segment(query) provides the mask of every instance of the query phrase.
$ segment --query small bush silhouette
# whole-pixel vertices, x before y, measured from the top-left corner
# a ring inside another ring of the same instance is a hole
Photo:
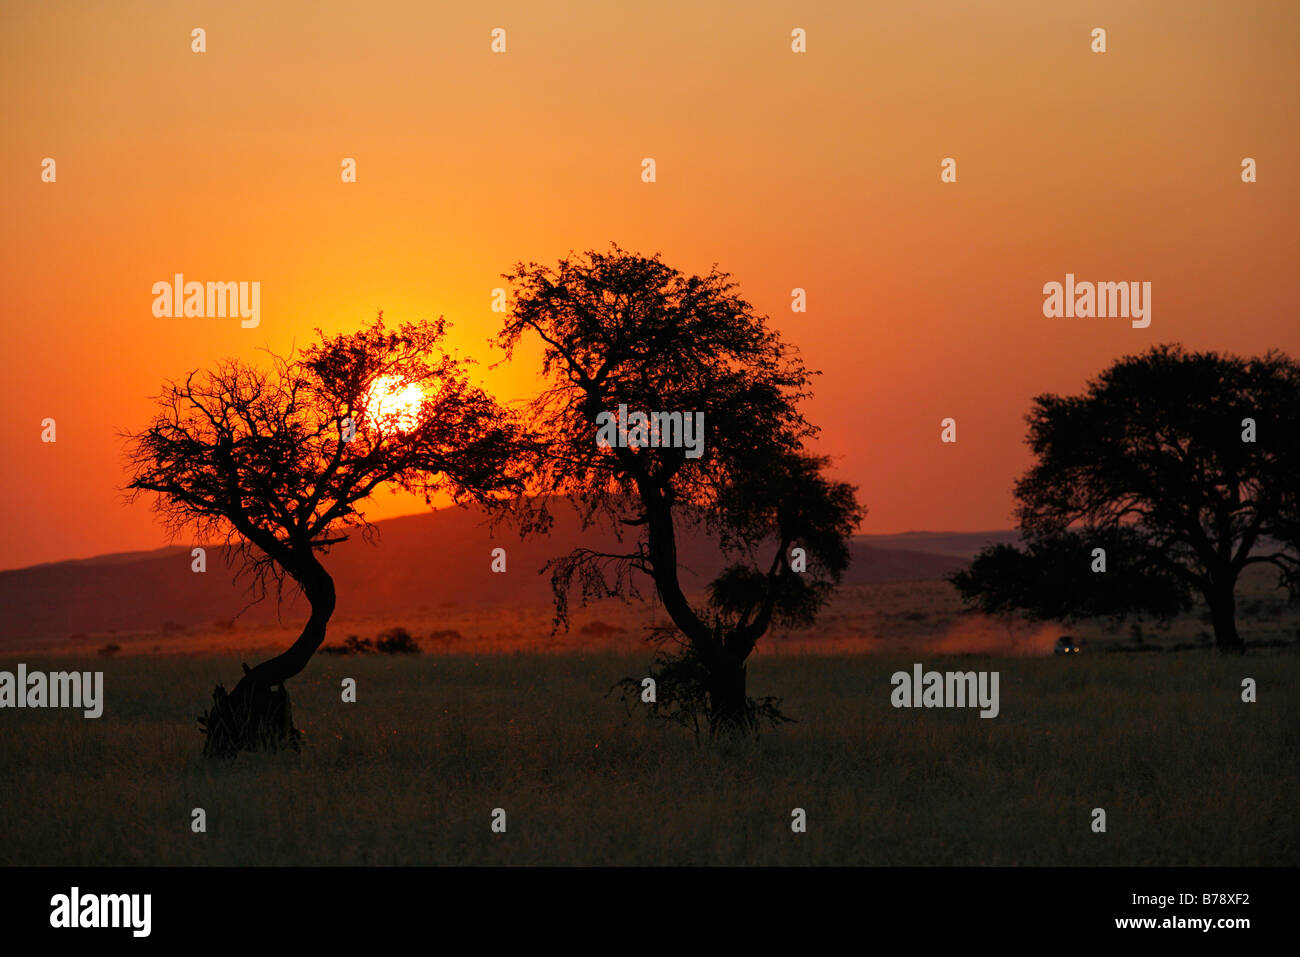
[[[404,628],[399,626],[392,628],[380,633],[374,644],[374,650],[380,653],[389,654],[418,654],[420,650],[413,636]]]
[[[371,653],[374,649],[370,639],[361,639],[355,635],[349,635],[342,645],[324,645],[319,649],[319,653],[342,655]]]
[[[355,634],[348,636],[343,645],[327,645],[320,648],[319,653],[342,655],[379,653],[384,654],[418,654],[420,649],[414,637],[404,628],[399,626],[381,632],[375,640],[358,638]]]

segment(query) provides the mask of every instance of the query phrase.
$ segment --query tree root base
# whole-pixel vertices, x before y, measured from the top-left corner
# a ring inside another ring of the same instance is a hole
[[[213,693],[213,707],[197,719],[206,737],[203,752],[205,757],[232,758],[242,751],[261,751],[274,752],[300,749],[301,731],[293,727],[291,708],[287,689],[283,686],[270,686],[255,678],[245,664],[245,676],[229,694],[219,683]]]

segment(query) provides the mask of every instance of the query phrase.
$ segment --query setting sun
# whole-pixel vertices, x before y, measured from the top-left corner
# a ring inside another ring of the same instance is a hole
[[[386,376],[376,379],[366,394],[365,410],[367,417],[380,428],[390,428],[403,432],[412,430],[419,422],[421,406],[425,398],[424,390],[416,383],[403,383],[398,377]]]

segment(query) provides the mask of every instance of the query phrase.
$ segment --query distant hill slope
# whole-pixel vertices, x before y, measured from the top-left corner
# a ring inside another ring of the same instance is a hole
[[[612,536],[580,533],[576,519],[558,520],[551,537],[523,540],[507,528],[491,532],[477,510],[446,509],[377,523],[378,535],[373,545],[357,537],[334,548],[325,560],[338,585],[337,618],[420,613],[448,605],[493,607],[536,604],[550,601],[549,576],[537,574],[547,560],[578,544],[615,546]],[[276,620],[278,612],[273,598],[251,606],[245,584],[234,585],[220,549],[209,549],[207,573],[192,573],[189,546],[171,548],[47,564],[0,573],[0,602],[5,611],[0,626],[0,642],[116,632],[155,632],[172,623],[186,627],[207,627],[239,616],[240,623],[255,624]],[[858,536],[852,545],[853,558],[846,584],[938,579],[950,573],[983,544],[1015,533],[913,533],[891,536]],[[683,536],[680,552],[687,589],[702,587],[722,567],[715,549],[701,536]],[[490,572],[490,553],[495,546],[507,549],[507,574]],[[286,606],[282,615],[290,623],[304,611],[300,600]]]

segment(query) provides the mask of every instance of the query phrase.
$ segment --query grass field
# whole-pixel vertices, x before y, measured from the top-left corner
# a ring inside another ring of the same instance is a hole
[[[802,654],[761,656],[750,667],[750,693],[782,695],[786,712],[797,720],[751,743],[696,743],[688,732],[651,723],[606,693],[620,677],[642,674],[650,654],[630,641],[628,653],[318,657],[291,686],[295,718],[308,743],[299,755],[243,755],[229,765],[204,761],[195,715],[208,704],[214,682],[235,683],[238,658],[180,655],[74,659],[5,658],[0,668],[105,670],[105,714],[92,721],[71,710],[4,710],[0,719],[0,864],[1082,864],[1295,865],[1300,859],[1296,819],[1300,657],[1290,650],[1226,659],[1199,650],[1165,655],[1096,654],[1071,659]],[[936,669],[1000,671],[1001,715],[981,720],[975,710],[895,710],[889,705],[890,674],[917,661]],[[358,679],[358,703],[339,700],[343,677]],[[1241,679],[1257,679],[1259,702],[1241,703]],[[499,806],[507,813],[507,833],[491,833],[491,812]],[[1106,809],[1107,833],[1092,833],[1091,810]],[[791,810],[807,812],[807,833],[791,833]],[[191,832],[191,810],[206,810],[207,833]]]

